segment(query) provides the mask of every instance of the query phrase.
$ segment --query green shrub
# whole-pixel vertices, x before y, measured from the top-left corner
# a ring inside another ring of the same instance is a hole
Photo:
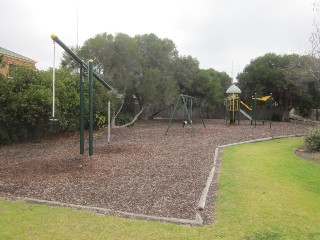
[[[320,128],[314,128],[310,130],[308,134],[305,138],[305,146],[308,151],[313,152],[319,152],[320,150]]]
[[[107,117],[100,114],[95,114],[94,119],[94,127],[99,128],[101,128],[105,123],[106,125]]]
[[[0,145],[16,141],[33,140],[37,140],[43,136],[57,132],[74,131],[79,128],[79,74],[70,69],[64,68],[56,69],[55,96],[55,117],[59,122],[53,123],[48,121],[52,116],[52,69],[45,71],[35,71],[31,69],[23,67],[17,67],[11,74],[12,78],[6,78],[0,75]],[[110,99],[109,92],[100,84],[95,84],[94,89],[94,127],[99,128],[105,124],[106,120],[107,104]],[[88,90],[88,83],[85,83],[85,99],[84,103],[85,107],[85,127],[88,127],[89,123]],[[128,117],[124,116],[119,120],[122,122],[128,122]]]
[[[3,144],[5,144],[10,143],[10,139],[8,133],[6,129],[2,127],[0,127],[0,145]]]
[[[121,113],[117,116],[116,121],[116,125],[120,125],[120,126],[128,123],[132,121],[132,117],[126,114],[123,114]]]

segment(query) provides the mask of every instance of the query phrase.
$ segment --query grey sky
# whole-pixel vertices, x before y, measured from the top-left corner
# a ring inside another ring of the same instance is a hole
[[[219,71],[224,71],[235,78],[251,60],[268,52],[274,52],[278,54],[305,53],[310,49],[309,37],[313,29],[312,23],[313,17],[312,6],[313,0],[134,0],[93,0],[89,1],[79,0],[58,0],[52,1],[42,0],[1,0],[0,46],[35,60],[39,69],[46,69],[52,66],[53,56],[53,46],[50,36],[53,32],[67,45],[77,45],[77,8],[78,12],[79,45],[89,38],[99,33],[105,32],[113,34],[121,32],[131,36],[147,33],[155,33],[158,37],[172,39],[176,45],[180,55],[190,55],[198,59],[201,69],[213,68]],[[57,46],[57,54],[59,59],[63,50]]]

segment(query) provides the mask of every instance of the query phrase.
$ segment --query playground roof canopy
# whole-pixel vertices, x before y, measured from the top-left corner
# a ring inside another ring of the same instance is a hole
[[[226,92],[227,94],[232,93],[236,93],[240,94],[241,92],[241,91],[237,86],[233,84],[233,85],[228,88]]]

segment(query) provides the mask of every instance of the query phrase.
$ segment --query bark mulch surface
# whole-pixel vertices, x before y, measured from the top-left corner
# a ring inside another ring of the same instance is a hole
[[[238,126],[225,125],[223,121],[206,120],[206,128],[199,122],[194,122],[195,135],[192,134],[192,129],[189,125],[183,128],[181,122],[172,124],[168,136],[164,134],[167,127],[168,121],[153,120],[139,122],[132,127],[113,129],[111,135],[111,144],[107,145],[107,134],[106,129],[95,134],[94,156],[89,158],[87,148],[84,157],[79,154],[79,133],[60,134],[54,137],[44,139],[39,143],[20,143],[0,147],[0,197],[26,197],[73,204],[106,208],[118,211],[166,217],[189,219],[195,219],[199,199],[212,166],[215,148],[219,145],[274,136],[304,134],[309,130],[303,126],[286,123],[273,123],[271,130],[268,124],[255,127],[244,121]],[[207,224],[212,221],[212,208],[215,197],[215,190],[218,186],[216,177],[209,192],[205,210],[199,213]]]

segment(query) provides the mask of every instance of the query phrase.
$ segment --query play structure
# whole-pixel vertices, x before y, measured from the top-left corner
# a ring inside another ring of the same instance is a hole
[[[240,99],[239,95],[241,94],[241,90],[235,85],[233,85],[229,87],[226,92],[227,93],[226,106],[226,124],[229,117],[230,121],[230,124],[235,124],[236,120],[237,117],[238,121],[238,125],[240,122]]]
[[[204,128],[206,127],[203,119],[199,105],[197,101],[194,97],[182,94],[180,94],[172,112],[170,120],[165,134],[168,134],[169,129],[171,126],[172,121],[177,111],[178,107],[182,103],[183,108],[184,112],[184,118],[182,122],[182,126],[184,127],[187,125],[191,125],[193,133],[194,135],[195,133],[191,118],[193,110],[193,107],[194,103],[195,103],[200,117],[202,121]]]
[[[237,119],[239,126],[240,122],[240,113],[246,118],[250,120],[252,125],[254,122],[256,128],[258,118],[257,114],[258,110],[258,104],[260,104],[260,107],[263,111],[263,117],[262,124],[264,124],[267,118],[266,113],[268,107],[270,111],[269,117],[270,127],[271,129],[271,117],[272,97],[272,93],[268,96],[261,97],[257,97],[256,94],[252,97],[253,102],[252,107],[248,106],[247,104],[240,100],[241,91],[236,85],[232,85],[226,90],[227,97],[225,101],[226,111],[226,115],[225,117],[227,125],[229,119],[229,124],[235,124]],[[245,112],[249,110],[249,113]]]
[[[79,81],[80,95],[80,127],[79,125],[80,133],[80,154],[83,155],[84,153],[84,77],[86,72],[87,74],[89,85],[89,155],[92,156],[93,154],[93,123],[94,119],[93,112],[94,101],[93,96],[93,77],[109,90],[111,90],[111,87],[97,74],[93,70],[93,60],[89,60],[88,65],[83,61],[54,34],[52,34],[51,37],[54,43],[54,52],[55,50],[55,43],[59,44],[79,65],[80,73]],[[54,102],[54,90],[55,92],[54,85],[55,76],[54,74],[55,68],[53,65],[53,108],[51,121],[58,121],[55,117]]]

